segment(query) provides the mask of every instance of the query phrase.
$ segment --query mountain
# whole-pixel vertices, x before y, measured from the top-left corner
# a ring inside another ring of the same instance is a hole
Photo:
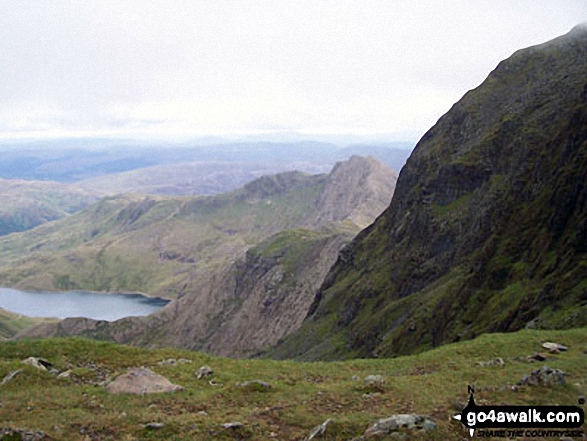
[[[394,196],[388,209],[344,249],[320,289],[302,327],[267,355],[313,359],[390,356],[412,353],[489,332],[514,331],[525,327],[568,328],[587,325],[587,26],[583,25],[548,43],[519,51],[499,65],[478,88],[470,91],[422,137],[400,174]]]
[[[46,222],[62,218],[80,210],[90,205],[99,199],[98,193],[73,186],[54,182],[48,182],[0,179],[0,236],[16,232],[24,231]]]
[[[133,195],[110,197],[65,220],[42,226],[21,235],[0,240],[0,284],[31,289],[82,289],[102,291],[134,291],[175,299],[159,313],[147,318],[131,318],[112,323],[72,319],[35,331],[37,335],[64,335],[77,334],[141,345],[172,345],[230,355],[249,355],[278,341],[302,322],[326,273],[336,259],[341,247],[384,210],[391,200],[397,176],[391,169],[373,159],[356,156],[345,162],[337,164],[328,176],[291,172],[262,177],[231,193],[205,197],[148,197]],[[240,339],[228,336],[241,335]]]
[[[253,180],[262,176],[292,170],[297,170],[313,174],[327,172],[333,165],[329,163],[293,162],[271,163],[265,163],[230,161],[202,161],[162,165],[140,168],[120,173],[114,173],[80,181],[75,184],[90,191],[98,191],[112,195],[124,193],[134,193],[158,195],[184,195],[197,194],[204,195],[224,193],[238,188]]]

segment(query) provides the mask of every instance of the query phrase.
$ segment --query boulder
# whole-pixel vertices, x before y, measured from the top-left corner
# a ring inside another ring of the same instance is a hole
[[[239,429],[244,427],[244,424],[240,422],[228,422],[230,423],[225,423],[221,425],[223,428],[228,429]]]
[[[269,388],[273,387],[269,383],[262,380],[252,380],[235,384],[237,387],[246,388],[254,390],[259,390],[259,391],[271,389]]]
[[[164,377],[154,372],[147,368],[135,368],[118,377],[107,385],[106,389],[109,393],[116,394],[125,393],[140,394],[171,392],[183,390],[183,387],[174,384]]]
[[[484,367],[501,367],[505,366],[505,362],[502,357],[498,357],[491,360],[484,362],[476,362],[477,365]]]
[[[540,353],[536,353],[532,355],[527,357],[528,361],[532,362],[537,361],[545,361],[547,357]]]
[[[565,346],[557,343],[549,342],[544,342],[542,346],[547,349],[551,352],[555,353],[568,350],[568,347]]]
[[[364,378],[364,384],[368,386],[382,386],[385,381],[383,376],[379,375],[369,375]]]
[[[19,369],[11,372],[5,376],[0,384],[1,385],[3,385],[7,383],[11,380],[16,376],[22,372],[22,369]]]
[[[387,418],[378,420],[377,422],[367,429],[363,436],[364,439],[375,438],[385,436],[395,437],[400,439],[405,438],[411,433],[421,433],[436,429],[436,424],[430,418],[422,415],[414,414],[397,414]]]
[[[206,365],[205,365],[201,367],[200,368],[200,369],[194,373],[194,374],[198,380],[204,377],[209,376],[213,374],[213,372],[212,368]]]
[[[525,376],[521,379],[519,383],[520,385],[537,386],[552,386],[561,385],[565,384],[565,375],[562,370],[549,368],[548,366],[542,366],[541,368],[536,370]]]
[[[327,419],[325,422],[320,425],[317,426],[312,430],[307,438],[305,438],[305,441],[310,441],[314,439],[314,438],[318,436],[322,436],[325,434],[327,426],[331,423],[331,419]]]
[[[52,367],[52,363],[42,358],[32,357],[30,357],[25,360],[21,362],[27,365],[32,366],[40,370],[46,371],[49,369],[48,368]]]

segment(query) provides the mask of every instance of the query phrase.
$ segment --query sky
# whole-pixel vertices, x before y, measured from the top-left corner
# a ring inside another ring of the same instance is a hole
[[[0,138],[94,136],[150,138],[231,137],[300,134],[308,138],[333,135],[415,141],[468,90],[478,86],[495,66],[518,49],[538,44],[568,32],[574,26],[587,20],[586,0],[424,0],[293,0],[289,1],[249,0],[99,0],[0,0]]]

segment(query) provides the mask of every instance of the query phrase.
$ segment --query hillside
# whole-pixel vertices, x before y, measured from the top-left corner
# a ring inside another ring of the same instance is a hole
[[[159,313],[149,318],[129,318],[113,323],[84,320],[65,320],[57,326],[44,327],[26,335],[62,335],[79,334],[121,342],[153,346],[172,345],[224,354],[247,355],[276,342],[299,325],[305,316],[318,288],[341,248],[368,222],[373,220],[388,205],[394,190],[396,175],[392,170],[370,158],[353,157],[348,161],[338,164],[329,175],[310,175],[294,172],[262,177],[231,193],[216,196],[172,198],[127,195],[107,198],[66,220],[43,226],[21,235],[0,240],[0,284],[16,287],[51,289],[81,289],[101,291],[134,291],[175,299]]]
[[[490,332],[514,331],[525,327],[568,328],[587,325],[587,45],[587,26],[578,26],[568,34],[543,45],[519,51],[500,64],[477,89],[471,90],[423,136],[401,172],[390,207],[348,246],[326,278],[301,329],[268,355],[312,359],[390,356],[412,353]]]
[[[412,432],[406,440],[446,440],[469,439],[464,427],[450,417],[462,411],[468,400],[467,385],[475,387],[477,403],[519,405],[576,405],[587,381],[586,332],[585,328],[568,331],[545,331],[527,330],[516,333],[487,335],[474,340],[445,346],[419,355],[382,360],[360,360],[326,363],[279,362],[267,360],[232,360],[190,351],[174,350],[149,350],[79,339],[50,339],[30,341],[0,342],[0,380],[21,368],[19,373],[0,387],[2,405],[0,431],[10,429],[43,434],[57,440],[158,439],[230,440],[237,439],[262,440],[307,440],[313,429],[329,419],[325,433],[313,439],[350,440],[360,436],[380,418],[388,418],[395,414],[422,414],[437,424],[435,429],[419,435]],[[177,392],[140,395],[107,393],[104,385],[129,369],[141,366],[149,368],[185,389]],[[564,371],[567,384],[552,386],[518,386],[522,377],[544,365]],[[531,362],[525,357],[543,349],[541,344],[547,341],[561,342],[570,348],[567,352],[547,355],[545,362]],[[25,365],[21,361],[31,356],[42,357],[53,364],[54,374]],[[198,380],[194,374],[203,364],[212,368],[212,375]],[[238,385],[256,379],[269,383],[269,388]],[[363,379],[370,375],[380,375],[383,382],[371,385]],[[500,358],[504,366],[487,363]],[[241,423],[226,428],[222,424]]]
[[[94,191],[89,191],[70,185],[53,182],[14,180],[0,179],[0,236],[33,228],[43,223],[63,218],[88,206],[98,200],[98,193]]]

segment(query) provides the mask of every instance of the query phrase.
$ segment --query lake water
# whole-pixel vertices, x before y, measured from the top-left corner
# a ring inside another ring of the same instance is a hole
[[[56,292],[36,291],[23,291],[7,288],[0,288],[0,307],[12,312],[32,317],[54,317],[62,319],[69,317],[85,317],[94,319],[111,321],[130,316],[143,316],[155,312],[170,302],[161,298],[152,298],[137,294],[107,294],[79,291]]]

